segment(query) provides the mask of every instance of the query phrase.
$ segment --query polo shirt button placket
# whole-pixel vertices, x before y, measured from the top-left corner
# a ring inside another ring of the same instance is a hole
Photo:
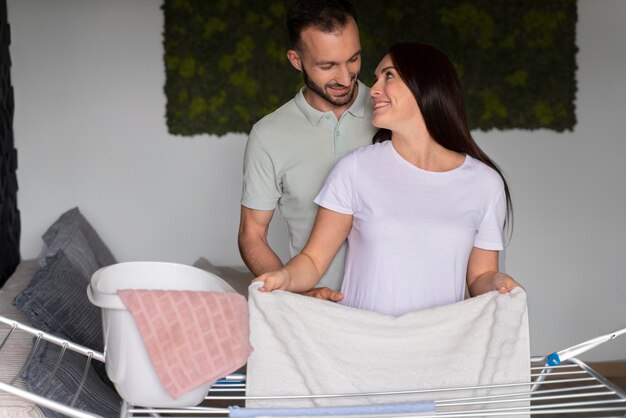
[[[334,135],[335,151],[337,155],[341,155],[346,151],[345,148],[345,144],[342,143],[339,129],[336,126],[334,133]]]

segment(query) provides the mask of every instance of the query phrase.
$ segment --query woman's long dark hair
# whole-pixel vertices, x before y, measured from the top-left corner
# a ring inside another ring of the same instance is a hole
[[[501,177],[504,183],[507,213],[505,223],[508,231],[512,232],[512,203],[507,182],[501,170],[482,150],[472,138],[467,122],[463,91],[455,69],[452,63],[443,52],[431,45],[414,42],[404,42],[392,45],[385,55],[389,55],[397,72],[414,95],[429,133],[436,142],[447,149],[468,155],[479,160],[495,170]],[[373,139],[374,143],[382,142],[391,139],[391,131],[387,129],[379,129]]]

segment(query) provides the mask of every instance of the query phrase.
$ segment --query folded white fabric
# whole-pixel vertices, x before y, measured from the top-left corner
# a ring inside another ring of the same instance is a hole
[[[365,393],[383,391],[400,391],[530,382],[530,361],[526,293],[520,288],[506,295],[492,292],[451,305],[411,313],[398,317],[387,316],[281,291],[266,293],[258,291],[260,283],[253,283],[249,290],[249,300],[251,343],[255,350],[249,358],[247,372],[247,396]],[[280,408],[355,405],[449,399],[450,393],[435,391],[419,394],[284,400],[249,400],[245,406],[257,408]],[[529,391],[528,384],[517,387],[469,390],[463,394],[468,396]]]

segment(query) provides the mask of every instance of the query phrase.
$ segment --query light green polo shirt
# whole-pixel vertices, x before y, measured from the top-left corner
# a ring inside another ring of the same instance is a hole
[[[348,152],[360,146],[371,144],[376,129],[371,124],[371,106],[368,88],[359,81],[358,95],[351,107],[337,120],[333,112],[322,112],[311,107],[305,99],[302,89],[293,99],[259,121],[254,125],[249,136],[244,157],[244,172],[242,196],[242,205],[251,209],[262,210],[272,210],[278,207],[287,225],[290,238],[290,253],[292,257],[299,253],[307,242],[314,222],[318,207],[313,201],[334,163]],[[346,248],[345,243],[318,284],[339,290],[341,286]]]

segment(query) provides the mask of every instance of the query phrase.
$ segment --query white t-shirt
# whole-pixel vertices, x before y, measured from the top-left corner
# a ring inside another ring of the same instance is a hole
[[[337,162],[315,200],[318,205],[336,212],[353,215],[353,225],[348,237],[348,248],[342,289],[344,305],[396,316],[413,311],[458,302],[464,299],[468,258],[473,247],[490,250],[503,249],[502,231],[506,210],[506,204],[503,181],[497,172],[483,163],[467,155],[463,164],[457,168],[446,172],[431,172],[420,169],[402,158],[389,140],[381,143],[358,148]]]

